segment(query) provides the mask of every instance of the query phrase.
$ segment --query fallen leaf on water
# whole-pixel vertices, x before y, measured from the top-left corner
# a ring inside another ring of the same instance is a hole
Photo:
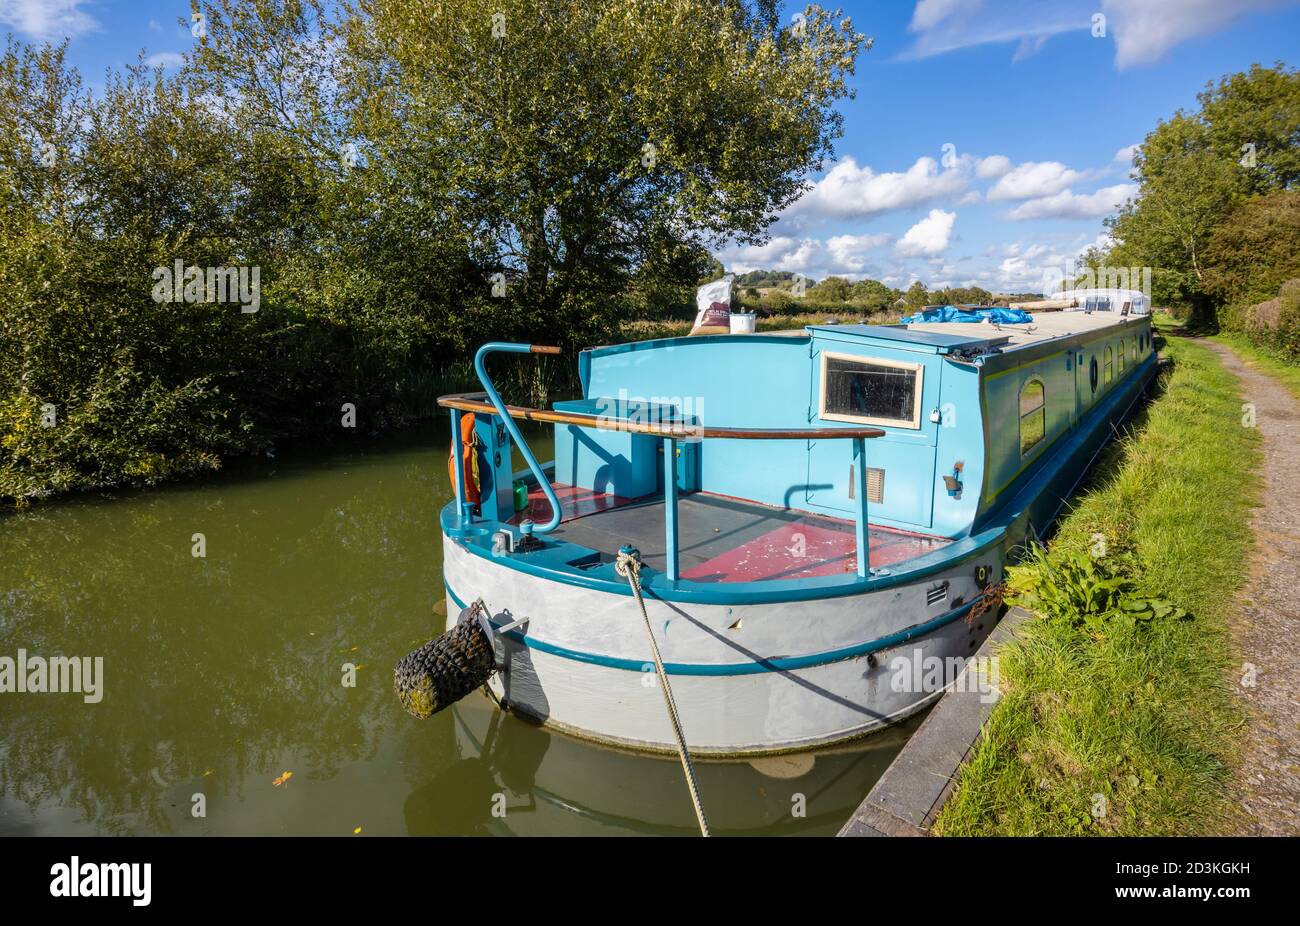
[[[291,771],[285,770],[282,775],[273,781],[273,786],[279,786],[287,782],[289,778],[291,778],[293,773]]]
[[[214,771],[213,769],[208,769],[203,773],[203,777],[206,777],[211,775],[215,772]]]
[[[359,826],[353,830],[353,835],[359,834],[362,832],[362,828],[363,827]]]

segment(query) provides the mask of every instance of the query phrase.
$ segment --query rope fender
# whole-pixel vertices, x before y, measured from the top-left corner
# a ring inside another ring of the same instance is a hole
[[[396,664],[394,671],[394,690],[404,708],[417,719],[426,719],[449,706],[485,684],[497,667],[492,643],[479,621],[477,611],[484,607],[480,600],[466,608],[453,628],[404,656]]]

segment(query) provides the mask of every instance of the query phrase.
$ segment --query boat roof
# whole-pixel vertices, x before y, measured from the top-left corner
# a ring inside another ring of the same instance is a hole
[[[940,322],[909,324],[907,330],[928,337],[939,333],[957,337],[965,328],[972,340],[981,340],[996,336],[1009,338],[1001,347],[1006,351],[1076,334],[1092,332],[1111,327],[1119,327],[1128,323],[1130,318],[1113,313],[1051,312],[1034,314],[1032,323],[1015,324]],[[968,331],[972,329],[983,329],[979,337],[972,337],[976,333]]]
[[[941,324],[929,323],[912,325],[878,325],[868,324],[808,326],[807,330],[819,336],[846,339],[865,338],[897,342],[901,345],[913,345],[938,349],[943,352],[1005,342],[1007,336],[988,325],[969,323],[955,323]]]
[[[1129,318],[1113,313],[1052,312],[1035,314],[1032,322],[1024,324],[1002,324],[990,322],[922,322],[894,325],[830,325],[808,326],[807,330],[821,337],[833,337],[846,339],[868,338],[893,342],[898,346],[909,344],[921,348],[931,348],[941,353],[995,347],[1002,351],[1009,351],[1050,340],[1127,324]]]

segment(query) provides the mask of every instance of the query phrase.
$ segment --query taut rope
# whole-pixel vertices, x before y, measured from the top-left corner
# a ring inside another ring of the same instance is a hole
[[[619,550],[615,564],[616,572],[627,579],[640,608],[669,717],[673,730],[679,755],[701,833],[705,837],[709,836],[708,825],[699,795],[695,774],[683,733],[681,723],[649,617],[644,602],[640,585],[640,564],[639,554],[631,548],[625,547]]]

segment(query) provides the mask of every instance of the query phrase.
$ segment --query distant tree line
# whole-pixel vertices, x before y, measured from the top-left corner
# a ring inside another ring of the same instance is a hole
[[[734,282],[736,303],[742,310],[781,315],[796,315],[808,312],[837,311],[865,316],[884,312],[915,311],[926,306],[941,305],[984,305],[1005,304],[1005,297],[996,295],[980,287],[942,287],[930,289],[918,279],[906,291],[893,288],[880,281],[866,278],[855,281],[834,275],[817,281],[793,272],[756,270],[737,275]]]

